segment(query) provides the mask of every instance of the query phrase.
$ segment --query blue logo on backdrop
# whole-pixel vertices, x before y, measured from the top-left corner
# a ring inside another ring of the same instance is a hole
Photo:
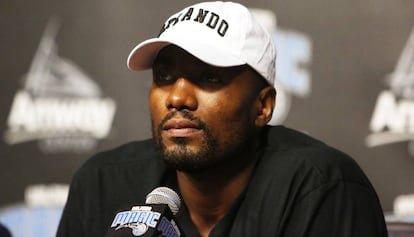
[[[27,188],[25,192],[25,202],[20,204],[10,205],[0,209],[0,221],[11,233],[13,237],[55,237],[57,228],[63,210],[63,206],[66,200],[68,189],[68,185],[61,185],[55,184],[53,185],[34,185]]]
[[[276,20],[276,15],[270,11],[262,9],[250,9],[261,24],[270,31],[276,46],[277,51],[276,68],[276,76],[275,85],[277,92],[277,101],[275,110],[270,124],[275,125],[283,123],[289,112],[291,104],[291,99],[292,95],[304,98],[310,95],[311,91],[311,74],[308,67],[312,59],[312,43],[309,37],[302,33],[295,31],[283,29],[277,27]]]

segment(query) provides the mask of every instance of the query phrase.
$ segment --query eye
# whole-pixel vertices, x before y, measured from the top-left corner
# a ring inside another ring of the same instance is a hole
[[[216,73],[210,72],[206,72],[201,75],[200,80],[201,83],[216,84],[220,84],[222,81],[221,76]]]
[[[158,67],[153,70],[153,79],[156,84],[160,84],[165,85],[163,84],[168,84],[174,81],[174,77],[171,71],[164,67]]]

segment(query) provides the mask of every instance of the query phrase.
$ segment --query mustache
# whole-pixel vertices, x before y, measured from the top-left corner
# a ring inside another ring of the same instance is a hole
[[[187,119],[197,124],[197,128],[198,127],[204,130],[208,129],[207,128],[207,125],[200,119],[195,116],[190,112],[186,110],[183,110],[179,111],[173,111],[166,115],[160,122],[158,126],[158,131],[162,131],[164,126],[167,121],[175,117],[181,117],[185,119]]]

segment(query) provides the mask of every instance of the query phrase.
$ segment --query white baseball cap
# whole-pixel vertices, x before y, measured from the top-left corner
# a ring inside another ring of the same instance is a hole
[[[270,85],[274,85],[276,51],[272,39],[269,34],[265,29],[252,15],[247,8],[238,3],[217,1],[215,2],[205,2],[192,5],[171,16],[164,24],[160,34],[157,38],[148,39],[137,45],[130,53],[127,62],[128,68],[132,70],[143,70],[151,68],[158,53],[162,48],[170,44],[173,44],[178,46],[202,61],[213,66],[226,67],[242,65],[246,64],[254,69],[267,80]]]

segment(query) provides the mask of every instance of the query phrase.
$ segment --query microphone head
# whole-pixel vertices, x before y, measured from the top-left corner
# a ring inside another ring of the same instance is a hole
[[[167,187],[159,187],[150,192],[146,197],[146,204],[167,204],[171,211],[174,216],[178,213],[181,203],[181,202],[180,198],[176,192],[171,189]]]

